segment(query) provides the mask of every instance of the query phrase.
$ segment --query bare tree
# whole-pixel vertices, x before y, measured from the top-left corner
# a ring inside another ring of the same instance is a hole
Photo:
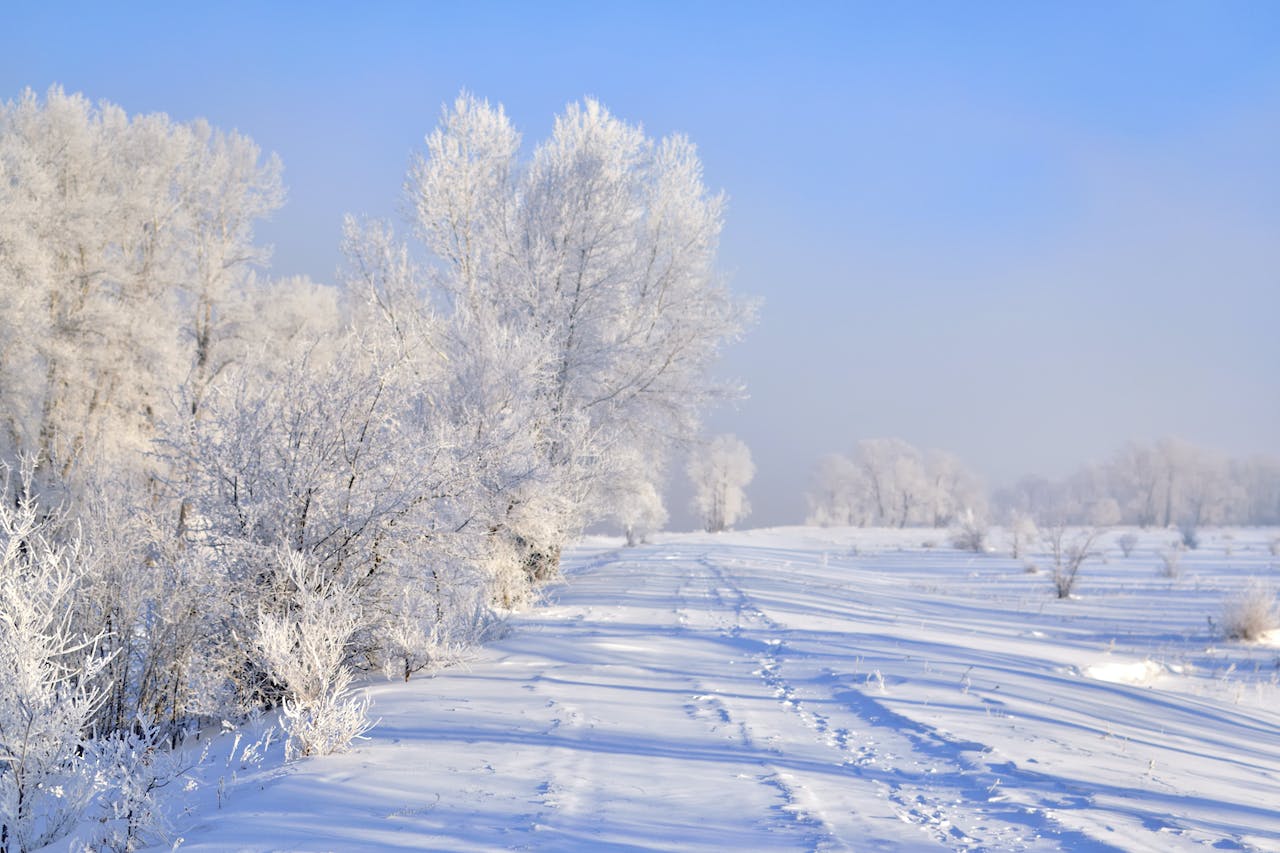
[[[1049,529],[1044,537],[1050,549],[1050,554],[1053,561],[1052,579],[1057,597],[1061,599],[1069,598],[1073,593],[1079,578],[1079,571],[1085,561],[1098,555],[1093,546],[1102,532],[1099,528],[1072,531],[1062,523]]]

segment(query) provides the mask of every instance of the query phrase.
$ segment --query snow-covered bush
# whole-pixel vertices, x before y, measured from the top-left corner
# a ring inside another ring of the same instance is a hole
[[[100,739],[93,744],[92,754],[101,793],[99,797],[100,814],[92,838],[82,839],[90,850],[130,853],[148,844],[163,841],[169,828],[169,817],[165,812],[161,796],[163,791],[179,786],[189,770],[205,759],[208,748],[193,758],[174,748],[166,728],[139,714],[131,726],[113,736]]]
[[[501,622],[489,606],[484,584],[454,561],[441,561],[426,568],[427,583],[418,582],[402,585],[402,592],[392,601],[378,632],[384,645],[383,667],[389,677],[401,677],[407,681],[414,673],[433,670],[456,663],[463,659],[468,650],[501,632]]]
[[[1176,580],[1181,577],[1182,570],[1181,565],[1181,559],[1184,552],[1180,546],[1176,545],[1158,552],[1161,562],[1161,575],[1167,579]]]
[[[1129,558],[1139,541],[1138,535],[1131,531],[1129,531],[1117,536],[1116,543],[1125,558]]]
[[[296,551],[282,553],[283,580],[291,587],[279,613],[261,612],[258,618],[258,648],[268,673],[286,689],[282,704],[288,740],[286,751],[290,758],[342,752],[373,725],[368,716],[368,698],[352,694],[353,672],[346,662],[352,637],[362,625],[358,599],[352,586],[327,576],[320,566]]]
[[[957,529],[953,531],[952,538],[953,547],[977,553],[984,553],[986,549],[986,541],[988,534],[987,525],[969,508],[961,514]]]
[[[74,621],[74,598],[85,575],[86,556],[75,539],[61,544],[55,538],[57,516],[50,517],[38,507],[30,492],[31,467],[26,467],[15,507],[8,500],[0,501],[0,805],[0,849],[34,850],[62,836],[79,820],[96,791],[93,765],[86,758],[90,723],[104,697],[98,678],[107,661],[98,651],[104,632],[85,634]]]
[[[237,701],[235,678],[244,665],[245,649],[226,628],[236,629],[224,561],[215,550],[195,547],[177,535],[172,514],[158,511],[151,497],[117,481],[95,484],[95,496],[81,503],[79,518],[93,553],[87,580],[77,597],[77,618],[82,624],[111,626],[99,647],[108,659],[100,679],[107,695],[92,723],[99,736],[135,730],[139,714],[163,728],[172,743],[201,716],[225,716],[242,710]]]
[[[1220,622],[1226,638],[1252,641],[1259,639],[1266,633],[1280,626],[1280,605],[1274,588],[1257,579],[1253,579],[1239,592],[1225,599]]]

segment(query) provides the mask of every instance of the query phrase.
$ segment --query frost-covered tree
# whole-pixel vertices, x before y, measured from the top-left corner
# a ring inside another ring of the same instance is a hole
[[[814,485],[809,495],[811,524],[846,524],[901,527],[912,525],[946,526],[967,518],[981,525],[986,519],[986,497],[977,479],[954,455],[941,451],[922,452],[902,439],[871,439],[858,442],[853,456],[835,454],[824,457],[815,474]]]
[[[646,541],[650,535],[661,530],[669,518],[661,494],[653,482],[647,479],[635,479],[623,483],[611,495],[616,519],[622,526],[628,546],[635,546]]]
[[[110,804],[100,842],[128,848],[144,833],[163,766],[146,755],[200,723],[284,703],[297,755],[339,749],[365,725],[363,705],[346,694],[355,665],[408,675],[455,660],[497,626],[491,607],[526,603],[540,572],[552,573],[564,537],[635,471],[613,453],[643,445],[660,455],[678,432],[666,380],[703,356],[693,323],[648,311],[655,357],[673,362],[645,379],[658,413],[643,424],[594,416],[554,383],[569,347],[540,323],[447,299],[448,264],[417,267],[388,230],[348,225],[346,290],[259,275],[267,253],[253,241],[253,225],[280,204],[279,166],[244,137],[160,116],[134,116],[56,89],[0,106],[0,463],[27,455],[40,461],[32,488],[0,488],[10,546],[0,583],[0,669],[12,675],[0,694],[0,849],[29,848],[69,826],[93,793]],[[670,258],[696,250],[702,234],[650,240],[653,299],[690,309],[680,294],[698,271]],[[37,507],[32,490],[65,500],[72,523],[52,524]],[[517,282],[510,259],[490,268],[490,297]],[[631,391],[611,385],[620,405]],[[526,245],[552,238],[531,231]]]
[[[1231,520],[1245,519],[1247,523],[1261,525],[1280,525],[1280,459],[1258,455],[1246,459],[1232,460],[1228,466],[1228,480],[1235,488],[1233,500],[1228,503],[1229,508],[1226,517]]]
[[[921,452],[910,444],[900,439],[868,439],[858,442],[855,460],[868,486],[877,525],[903,527],[916,518],[931,488]]]
[[[217,352],[229,319],[223,314],[262,251],[252,244],[252,224],[281,203],[278,162],[261,163],[258,149],[244,137],[214,131],[202,122],[179,124],[162,115],[130,117],[112,104],[97,105],[55,87],[41,100],[31,92],[0,107],[0,295],[0,385],[7,420],[4,439],[11,459],[18,453],[36,453],[52,477],[66,482],[107,459],[114,473],[149,471],[148,444],[156,433],[157,420],[184,379],[193,399],[227,356]]]
[[[1221,454],[1172,437],[1150,443],[1128,442],[1103,463],[1088,463],[1061,480],[1052,481],[1042,477],[1027,477],[993,496],[1004,511],[1016,511],[1030,515],[1043,525],[1064,523],[1104,527],[1120,523],[1142,526],[1178,526],[1191,531],[1203,524],[1269,524],[1280,518],[1280,463],[1264,456],[1232,460]]]
[[[719,435],[690,456],[687,472],[694,489],[693,506],[701,516],[706,530],[713,533],[724,531],[746,516],[751,511],[744,490],[756,473],[748,446],[734,435]]]
[[[970,525],[986,523],[987,501],[984,489],[976,476],[953,453],[937,450],[930,450],[925,453],[925,475],[929,483],[926,500],[930,525],[937,528],[959,523]]]
[[[453,328],[472,333],[451,355],[465,373],[495,373],[515,381],[510,389],[533,442],[529,473],[509,495],[510,514],[495,525],[526,555],[555,562],[564,539],[583,524],[609,514],[604,499],[612,462],[637,449],[690,438],[705,404],[733,390],[709,380],[708,372],[722,344],[740,334],[750,309],[730,297],[714,268],[724,200],[706,190],[694,145],[680,135],[654,141],[592,100],[569,106],[527,162],[519,160],[520,138],[501,108],[463,94],[445,114],[410,173],[408,189],[418,235],[440,263],[431,284]],[[477,408],[490,419],[502,412],[501,400],[489,400]],[[519,356],[519,374],[511,375],[512,352]]]
[[[600,491],[610,510],[610,516],[623,530],[628,546],[635,546],[645,541],[649,535],[662,529],[668,519],[659,484],[655,481],[665,466],[659,448],[642,453],[638,449],[634,452],[620,454],[612,460],[610,475]]]
[[[812,487],[808,495],[809,511],[808,524],[824,526],[866,525],[867,521],[865,513],[867,504],[864,494],[863,483],[856,465],[846,455],[836,453],[823,457],[815,470]]]

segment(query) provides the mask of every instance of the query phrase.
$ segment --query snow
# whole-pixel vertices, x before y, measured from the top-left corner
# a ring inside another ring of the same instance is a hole
[[[1091,678],[1107,682],[1122,684],[1150,684],[1166,670],[1163,665],[1150,660],[1132,662],[1114,661],[1095,664],[1085,668],[1084,674]]]
[[[1280,849],[1280,661],[1273,645],[1226,642],[1212,630],[1223,600],[1253,577],[1277,577],[1271,531],[1233,530],[1226,550],[1210,533],[1183,560],[1181,579],[1160,577],[1158,554],[1171,534],[1149,532],[1129,559],[1114,548],[1085,565],[1073,600],[1057,600],[1048,577],[1004,556],[922,547],[935,532],[782,528],[716,535],[670,535],[633,550],[601,537],[584,540],[566,559],[566,583],[552,589],[545,605],[512,619],[510,632],[461,667],[406,683],[370,682],[376,728],[351,753],[284,765],[274,744],[262,765],[212,758],[174,827],[183,851],[276,850],[994,850]]]

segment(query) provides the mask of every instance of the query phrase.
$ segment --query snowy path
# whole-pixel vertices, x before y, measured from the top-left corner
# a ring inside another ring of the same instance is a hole
[[[1174,690],[1085,678],[1086,667],[1124,661],[1125,643],[1178,644],[1173,635],[1145,636],[1140,616],[1118,623],[1101,595],[1096,605],[1048,602],[1041,587],[993,559],[971,572],[972,557],[949,552],[861,557],[794,533],[674,538],[666,544],[628,551],[578,551],[554,603],[518,620],[510,637],[481,653],[469,668],[405,684],[375,683],[371,689],[381,724],[354,753],[250,774],[228,793],[225,806],[182,828],[184,850],[544,849],[549,850],[985,850],[1280,849],[1280,726],[1274,678],[1235,683],[1257,701],[1224,700],[1219,682],[1159,676]]]

